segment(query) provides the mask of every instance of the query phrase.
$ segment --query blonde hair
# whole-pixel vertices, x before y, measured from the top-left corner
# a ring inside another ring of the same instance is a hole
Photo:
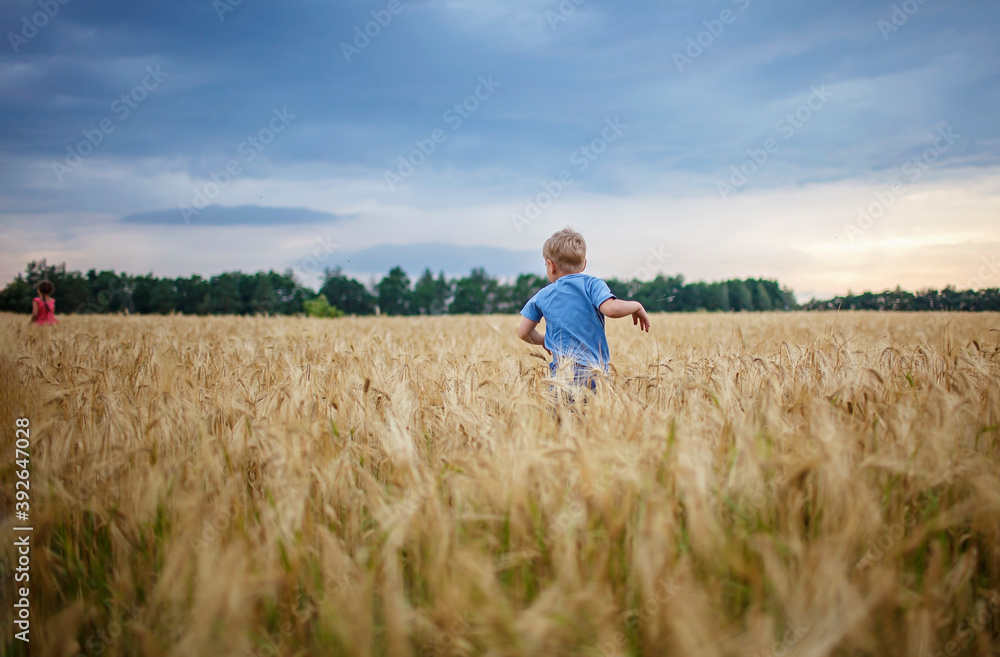
[[[571,228],[568,227],[553,234],[545,243],[543,247],[543,255],[546,260],[552,260],[561,271],[575,273],[583,270],[586,256],[586,243],[582,235]]]

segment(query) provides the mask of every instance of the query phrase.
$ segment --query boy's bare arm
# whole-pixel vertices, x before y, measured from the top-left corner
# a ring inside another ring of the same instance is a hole
[[[639,302],[616,299],[608,299],[600,305],[599,310],[606,316],[612,318],[622,318],[632,315],[634,325],[639,325],[640,329],[648,332],[650,327],[649,318],[644,308]]]
[[[544,346],[544,335],[539,332],[536,327],[539,323],[526,318],[523,318],[517,332],[520,339],[534,345]]]

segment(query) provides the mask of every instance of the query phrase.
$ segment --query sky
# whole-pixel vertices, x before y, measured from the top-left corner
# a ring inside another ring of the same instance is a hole
[[[544,270],[540,246],[553,231],[572,225],[588,239],[588,274],[647,279],[661,273],[697,280],[774,277],[804,299],[896,287],[997,287],[1000,273],[1000,2],[943,0],[774,2],[741,0],[612,3],[601,0],[372,0],[361,2],[210,0],[140,3],[115,0],[7,0],[0,13],[0,281],[10,281],[29,260],[165,276],[291,268],[304,283],[315,285],[324,268],[338,267],[369,282],[396,264],[461,275],[476,261],[500,277]]]

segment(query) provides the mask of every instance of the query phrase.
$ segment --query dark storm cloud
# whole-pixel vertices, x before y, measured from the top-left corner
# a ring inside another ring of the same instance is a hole
[[[274,107],[287,107],[302,120],[269,154],[275,162],[316,162],[386,168],[435,128],[445,128],[444,113],[474,91],[478,75],[493,75],[504,87],[466,120],[459,135],[476,139],[477,149],[441,147],[433,166],[506,168],[543,173],[591,138],[590,131],[610,115],[627,117],[642,138],[606,158],[610,162],[630,161],[660,170],[720,172],[806,97],[812,85],[858,85],[857,96],[837,98],[785,150],[782,158],[801,169],[835,167],[843,177],[888,166],[901,154],[893,141],[942,121],[976,131],[968,146],[993,161],[998,125],[984,118],[1000,111],[1000,97],[984,90],[996,86],[1000,48],[992,35],[1000,12],[995,5],[926,1],[896,30],[886,33],[877,22],[891,20],[893,3],[823,2],[804,5],[746,0],[700,3],[619,5],[589,0],[564,17],[558,2],[402,2],[387,24],[359,38],[368,23],[388,15],[385,4],[299,2],[276,5],[246,1],[223,12],[209,0],[154,4],[71,0],[18,51],[3,50],[0,142],[5,152],[55,157],[110,110],[112,103],[140,82],[147,66],[158,65],[171,77],[138,107],[126,126],[101,148],[109,157],[182,157],[195,175],[202,175],[260,127]],[[20,0],[0,8],[0,25],[13,34],[40,5]],[[880,87],[882,77],[909,73],[911,78]],[[727,10],[733,19],[723,25],[719,18]],[[675,53],[690,60],[679,69]],[[344,42],[358,51],[345,57]]]

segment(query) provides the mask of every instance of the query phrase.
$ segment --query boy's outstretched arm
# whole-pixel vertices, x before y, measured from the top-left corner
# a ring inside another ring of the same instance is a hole
[[[644,308],[639,302],[611,298],[605,301],[600,305],[599,310],[606,316],[612,318],[622,318],[632,315],[634,325],[638,324],[641,330],[648,332],[650,327],[650,322],[647,314]]]
[[[523,318],[517,332],[520,339],[534,345],[544,346],[544,335],[539,332],[536,328],[539,322],[533,321],[527,318]]]

